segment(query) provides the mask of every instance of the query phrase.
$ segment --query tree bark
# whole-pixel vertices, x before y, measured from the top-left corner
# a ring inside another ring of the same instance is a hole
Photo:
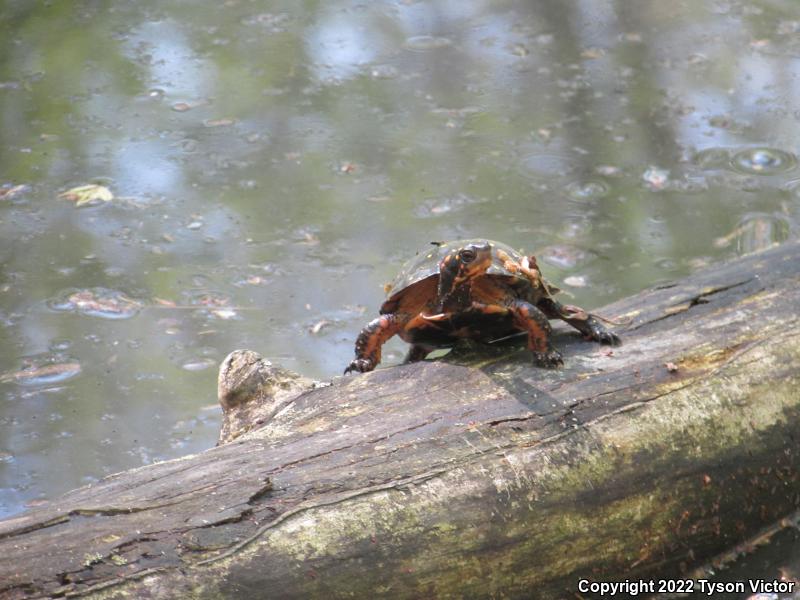
[[[800,244],[794,242],[702,271],[674,284],[662,285],[598,311],[627,325],[615,327],[624,344],[614,349],[583,341],[566,327],[556,327],[554,340],[565,356],[564,369],[536,369],[523,348],[460,349],[445,360],[427,361],[340,379],[321,387],[239,351],[223,362],[220,395],[226,414],[222,444],[203,453],[114,475],[0,524],[0,599],[46,596],[116,598],[573,598],[580,579],[599,581],[674,576],[705,561],[797,509],[800,501],[797,443],[800,395]]]

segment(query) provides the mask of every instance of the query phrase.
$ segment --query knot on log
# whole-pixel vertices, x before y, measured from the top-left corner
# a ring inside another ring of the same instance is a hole
[[[274,365],[254,351],[246,350],[234,350],[221,362],[218,379],[218,398],[223,411],[223,421],[217,445],[229,442],[256,428],[265,424],[280,410],[304,392],[314,388],[313,381],[289,370]]]

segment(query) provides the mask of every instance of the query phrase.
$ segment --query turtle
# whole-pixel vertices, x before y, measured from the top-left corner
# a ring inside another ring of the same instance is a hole
[[[380,363],[382,345],[396,334],[412,345],[404,362],[422,361],[433,349],[452,346],[460,337],[489,343],[527,332],[527,344],[536,365],[554,368],[563,364],[562,356],[551,344],[549,319],[561,319],[576,329],[587,338],[604,344],[617,345],[621,339],[604,326],[597,317],[576,306],[562,304],[553,298],[560,290],[542,277],[535,256],[527,256],[500,242],[484,239],[472,239],[449,242],[436,242],[433,249],[419,254],[403,267],[392,283],[386,286],[387,297],[380,308],[380,316],[373,320],[360,332],[355,345],[355,358],[343,372],[369,372]]]

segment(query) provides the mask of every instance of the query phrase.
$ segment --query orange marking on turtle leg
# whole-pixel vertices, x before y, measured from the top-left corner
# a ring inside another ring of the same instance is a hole
[[[377,318],[368,324],[361,333],[356,343],[356,353],[358,357],[363,357],[374,358],[375,365],[380,362],[381,352],[381,346],[401,329],[394,314],[389,314]]]
[[[535,306],[527,302],[520,300],[516,300],[509,306],[509,310],[512,314],[514,318],[514,322],[517,327],[528,332],[528,345],[529,349],[535,352],[546,352],[551,349],[549,341],[551,330],[548,320],[545,314]]]
[[[360,333],[356,341],[355,350],[356,357],[345,370],[345,374],[351,371],[365,372],[373,370],[381,359],[381,346],[402,329],[402,324],[394,314],[387,314],[379,317],[370,322]]]

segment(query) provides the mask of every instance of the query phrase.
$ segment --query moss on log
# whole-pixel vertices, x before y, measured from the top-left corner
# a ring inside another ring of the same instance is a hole
[[[117,474],[0,524],[0,599],[45,596],[113,598],[450,598],[473,597],[542,598],[572,597],[580,579],[604,580],[675,575],[700,564],[800,506],[800,475],[796,440],[800,415],[800,244],[789,243],[641,293],[599,311],[629,324],[617,328],[625,345],[612,349],[584,342],[563,327],[555,332],[567,366],[557,370],[535,369],[520,348],[456,352],[449,359],[384,369],[318,386],[240,353],[225,360],[221,393],[227,416],[222,445],[197,455]]]

